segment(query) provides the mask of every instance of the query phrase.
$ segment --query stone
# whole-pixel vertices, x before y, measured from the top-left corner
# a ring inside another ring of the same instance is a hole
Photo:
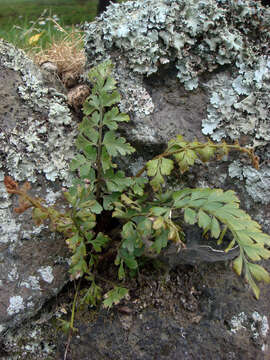
[[[270,156],[268,141],[268,126],[269,110],[267,99],[269,84],[269,35],[270,13],[268,8],[264,9],[256,1],[226,0],[157,0],[153,7],[153,1],[145,0],[111,5],[96,22],[86,25],[86,49],[89,67],[109,57],[115,65],[114,75],[118,81],[122,95],[121,110],[131,114],[131,123],[122,127],[121,131],[137,149],[139,155],[122,164],[126,170],[134,173],[147,160],[164,149],[169,139],[180,133],[190,140],[196,137],[201,140],[209,136],[214,140],[226,139],[231,140],[239,139],[241,143],[254,147],[262,162],[261,171],[254,170],[247,159],[237,154],[219,163],[212,163],[208,165],[196,164],[190,173],[183,177],[184,186],[217,187],[236,190],[241,199],[242,206],[269,232],[270,226],[269,188],[268,184]],[[95,359],[113,358],[124,359],[184,359],[209,358],[214,360],[249,359],[269,358],[269,288],[262,286],[261,298],[257,302],[241,279],[235,276],[226,264],[200,264],[202,255],[209,257],[209,252],[196,253],[196,265],[190,268],[182,266],[172,272],[169,283],[149,279],[147,290],[134,286],[130,301],[126,300],[111,312],[89,313],[89,309],[78,314],[75,325],[80,331],[72,337],[70,353],[73,359],[88,359],[90,354]],[[5,165],[16,180],[23,181],[30,172],[35,192],[42,188],[40,176],[44,176],[56,186],[58,181],[68,184],[66,163],[72,152],[73,124],[57,94],[52,107],[44,116],[48,116],[48,124],[57,123],[62,142],[60,147],[61,161],[55,162],[59,157],[58,152],[52,152],[53,157],[43,156],[47,148],[54,149],[60,141],[53,137],[53,143],[43,142],[43,153],[39,147],[34,160],[38,170],[31,172],[32,166],[16,168],[12,159],[20,154],[24,158],[23,146],[11,157],[8,151]],[[4,309],[10,313],[9,322],[18,323],[23,317],[24,298],[22,293],[14,291]],[[36,271],[49,288],[53,273],[47,260]],[[57,352],[53,358],[62,359],[65,351],[66,338],[60,337],[54,340],[57,345]],[[11,221],[4,227],[9,236],[16,235],[20,226],[11,214]],[[36,96],[28,96],[37,112],[46,96],[37,105]],[[27,275],[33,289],[38,288],[39,282]],[[20,98],[26,101],[27,91],[18,89]],[[11,202],[5,193],[3,200],[9,210]],[[70,131],[63,142],[63,129],[67,126]],[[173,259],[168,268],[175,268],[178,260]],[[10,277],[16,278],[16,271],[9,270]],[[63,114],[64,122],[59,121],[59,111]],[[40,158],[47,166],[38,167]],[[190,237],[191,242],[196,240],[196,232]],[[13,60],[10,66],[13,72],[16,64]],[[269,272],[269,260],[263,264]],[[35,151],[29,144],[25,139],[29,151]],[[29,218],[22,223],[29,228]],[[123,309],[128,307],[133,308],[133,313]],[[9,64],[10,60],[5,56],[4,64]],[[173,187],[182,186],[174,180]],[[31,78],[26,80],[32,88]],[[30,233],[32,238],[34,234],[31,226]],[[13,130],[14,122],[8,134]],[[57,193],[57,187],[51,194]],[[136,164],[131,166],[132,159]]]
[[[48,225],[35,226],[31,218],[31,211],[27,211],[21,215],[15,214],[13,210],[17,202],[16,197],[8,195],[4,187],[3,180],[4,176],[8,175],[21,184],[26,181],[30,181],[32,194],[46,199],[48,205],[57,202],[60,209],[64,209],[64,203],[61,190],[62,185],[69,182],[68,164],[73,155],[73,140],[76,134],[76,120],[72,117],[66,102],[66,95],[63,86],[48,72],[42,72],[22,51],[15,48],[10,44],[0,41],[0,132],[0,195],[1,199],[0,214],[0,332],[5,331],[8,327],[19,325],[26,319],[36,314],[46,301],[57,294],[68,280],[68,261],[69,257],[64,240],[60,235],[50,231]]]
[[[270,180],[269,118],[270,62],[269,46],[270,8],[264,8],[258,1],[184,0],[157,0],[154,7],[151,0],[144,0],[111,5],[103,15],[95,22],[85,25],[85,48],[89,67],[105,59],[110,59],[115,66],[114,75],[117,80],[122,95],[121,110],[130,113],[131,122],[122,126],[121,131],[136,148],[139,155],[124,165],[131,173],[135,173],[145,162],[164,150],[169,140],[179,134],[183,135],[187,140],[207,140],[207,136],[216,141],[227,140],[228,142],[238,140],[242,145],[253,147],[261,162],[260,170],[254,169],[248,160],[238,153],[219,163],[203,166],[197,163],[190,174],[183,176],[184,183],[189,186],[230,188],[236,190],[241,200],[241,206],[249,212],[263,227],[266,232],[270,232]]]

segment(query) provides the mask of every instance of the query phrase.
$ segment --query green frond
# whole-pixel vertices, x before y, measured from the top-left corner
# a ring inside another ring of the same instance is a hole
[[[260,270],[261,267],[254,266],[247,260],[256,261],[270,258],[270,250],[264,247],[270,245],[270,236],[266,234],[262,233],[260,225],[255,221],[245,212],[239,208],[239,200],[234,192],[230,190],[225,192],[220,189],[186,189],[175,192],[173,196],[175,209],[184,208],[184,220],[191,225],[197,223],[205,232],[210,231],[212,237],[218,239],[221,235],[221,225],[225,226],[222,237],[227,230],[231,232],[233,239],[227,250],[236,242],[240,249],[240,254],[233,264],[233,268],[239,276],[244,269],[246,279],[252,288],[256,298],[260,292],[254,281],[253,277],[258,281],[268,281],[269,275],[265,270]],[[258,274],[262,274],[261,278]]]

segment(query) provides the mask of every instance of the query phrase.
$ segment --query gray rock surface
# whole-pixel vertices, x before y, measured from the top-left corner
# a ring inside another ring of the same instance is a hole
[[[230,268],[224,264],[202,264],[196,267],[181,267],[171,273],[168,282],[154,274],[143,272],[140,284],[133,280],[129,284],[131,290],[129,299],[122,302],[111,311],[86,308],[77,311],[75,323],[78,332],[73,334],[67,356],[67,360],[163,360],[167,359],[208,360],[268,360],[270,355],[269,316],[270,307],[269,298],[269,289],[264,288],[258,302],[246,288],[241,279],[235,277]],[[3,360],[39,359],[54,360],[63,360],[67,342],[66,334],[56,332],[53,322],[46,321],[49,317],[44,308],[39,319],[24,324],[23,329],[10,332],[5,336],[2,356]],[[66,307],[66,301],[63,297],[58,304],[62,307]],[[59,316],[59,309],[54,316]]]
[[[182,134],[189,140],[196,138],[202,140],[209,136],[214,140],[239,141],[242,145],[254,147],[261,160],[260,172],[253,168],[247,160],[237,154],[221,164],[194,167],[194,173],[184,178],[189,186],[209,186],[236,189],[241,199],[243,207],[264,226],[265,231],[270,232],[270,178],[269,123],[270,57],[269,52],[270,30],[270,9],[262,7],[259,1],[223,0],[174,0],[156,0],[154,6],[151,0],[144,0],[111,5],[98,21],[85,25],[85,47],[89,66],[109,57],[115,65],[115,76],[118,80],[122,95],[121,110],[129,112],[132,120],[128,125],[124,125],[122,130],[130,142],[136,145],[140,156],[136,158],[130,170],[134,172],[148,159],[161,152],[169,140],[178,134]]]
[[[130,113],[132,122],[121,130],[138,149],[139,155],[129,170],[134,172],[148,159],[162,150],[169,139],[180,133],[188,139],[204,139],[206,134],[218,140],[226,136],[228,140],[239,139],[242,144],[254,146],[263,163],[260,171],[254,170],[246,159],[238,154],[218,164],[202,165],[197,163],[183,179],[188,186],[207,186],[237,189],[243,207],[270,232],[269,180],[270,172],[269,123],[269,107],[268,102],[270,69],[268,43],[269,39],[270,11],[261,7],[259,2],[235,0],[155,0],[145,0],[110,6],[98,21],[86,26],[86,49],[89,67],[109,57],[115,63],[115,73],[122,95],[121,110]],[[260,300],[256,301],[240,279],[223,265],[200,265],[194,268],[181,267],[179,273],[173,273],[168,285],[150,278],[146,287],[131,287],[131,299],[123,304],[128,308],[117,308],[110,314],[103,312],[98,314],[86,312],[78,315],[76,326],[80,332],[73,337],[69,356],[72,360],[101,359],[211,359],[215,360],[250,359],[269,359],[269,288],[263,286]],[[68,183],[67,162],[72,156],[72,142],[76,131],[63,97],[58,93],[48,91],[42,80],[40,71],[19,52],[8,45],[0,42],[1,77],[11,73],[13,86],[5,92],[7,84],[0,91],[17,100],[14,115],[6,122],[13,109],[0,107],[3,151],[2,160],[3,173],[7,172],[18,181],[31,180],[34,190],[45,191],[41,196],[50,199],[57,197],[60,190],[60,182]],[[50,295],[57,292],[65,282],[66,264],[57,264],[60,274],[56,276],[56,253],[65,258],[64,244],[44,229],[33,229],[28,217],[15,218],[11,212],[12,202],[3,191],[2,200],[3,237],[2,280],[0,292],[1,307],[0,318],[3,330],[6,324],[17,324],[38,309]],[[49,357],[42,349],[42,345],[23,347],[25,356],[36,360],[38,351],[40,359],[62,359],[65,349],[66,337],[54,338],[57,351]],[[36,250],[43,249],[46,242],[46,256],[35,261]],[[49,247],[59,243],[59,252]],[[24,257],[29,260],[23,274]],[[19,260],[17,268],[13,269],[14,259]],[[47,328],[38,335],[46,337]],[[269,270],[269,261],[263,265]],[[178,186],[176,180],[171,186]]]
[[[21,215],[15,214],[13,210],[17,200],[6,193],[3,182],[4,175],[9,175],[20,183],[27,181],[31,182],[33,194],[43,198],[52,205],[57,199],[61,208],[61,184],[68,181],[68,169],[67,164],[73,153],[72,141],[76,133],[76,122],[72,117],[67,105],[63,88],[59,82],[47,73],[42,73],[24,53],[16,49],[10,44],[0,41],[0,153],[0,198],[0,311],[0,332],[4,331],[6,327],[20,324],[23,320],[35,314],[47,300],[58,293],[67,281],[68,257],[65,244],[61,236],[51,232],[45,224],[35,228],[31,218],[31,212],[27,211]]]
[[[264,360],[269,359],[270,351],[269,322],[269,289],[264,289],[261,299],[257,302],[243,286],[240,279],[235,278],[228,266],[216,265],[202,265],[195,269],[180,268],[178,273],[172,273],[170,281],[166,283],[147,278],[147,286],[141,286],[139,290],[133,289],[131,299],[118,307],[109,315],[106,311],[99,313],[91,323],[87,320],[87,313],[80,314],[76,326],[79,330],[79,336],[72,339],[69,355],[71,360],[89,360],[91,355],[91,360],[153,360],[178,359],[193,360]],[[59,342],[56,360],[61,360],[64,352],[64,342]]]

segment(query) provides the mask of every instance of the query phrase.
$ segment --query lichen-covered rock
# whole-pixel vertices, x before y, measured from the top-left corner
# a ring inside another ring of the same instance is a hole
[[[76,121],[73,119],[66,103],[66,97],[60,84],[49,74],[42,73],[23,52],[0,40],[0,96],[1,100],[0,109],[0,194],[1,198],[0,217],[0,333],[9,326],[20,324],[22,320],[36,313],[47,300],[58,293],[67,280],[68,256],[64,242],[60,235],[50,232],[46,225],[35,227],[31,219],[31,212],[26,212],[19,216],[12,211],[17,200],[8,195],[4,188],[3,179],[7,174],[19,182],[29,181],[32,185],[33,193],[38,196],[46,199],[47,203],[51,204],[58,200],[60,206],[64,206],[61,202],[61,183],[69,182],[68,167],[69,160],[73,155],[73,145],[76,132]]]
[[[264,8],[259,1],[225,0],[158,0],[154,2],[150,0],[144,0],[112,5],[96,22],[86,25],[85,47],[89,66],[110,57],[115,65],[115,76],[118,80],[122,95],[121,109],[130,113],[132,121],[122,129],[130,141],[142,149],[138,164],[142,163],[144,159],[162,150],[169,139],[180,133],[191,139],[195,137],[201,140],[205,134],[215,140],[227,139],[239,140],[241,144],[254,147],[261,158],[261,170],[257,171],[248,164],[236,161],[219,172],[214,167],[211,185],[227,187],[233,184],[241,191],[245,205],[257,219],[266,225],[265,229],[270,231],[269,204],[270,153],[269,148],[269,124],[270,56],[269,52],[270,34],[270,7]],[[206,173],[200,171],[201,178],[198,183],[202,186],[209,185],[204,179]],[[264,203],[265,207],[254,208],[256,202]]]

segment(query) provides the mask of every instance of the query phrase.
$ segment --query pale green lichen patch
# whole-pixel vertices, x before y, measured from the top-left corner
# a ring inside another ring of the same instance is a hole
[[[223,138],[228,136],[232,139],[239,139],[242,133],[253,137],[253,145],[255,146],[264,144],[270,140],[270,131],[268,121],[270,116],[270,112],[268,104],[269,100],[270,82],[270,56],[260,56],[256,58],[254,53],[252,64],[238,64],[239,69],[232,74],[228,72],[220,74],[205,85],[211,95],[208,110],[208,117],[202,121],[203,134],[209,134],[215,140],[219,141]]]
[[[263,316],[259,314],[259,313],[255,311],[252,315],[252,318],[254,322],[255,323],[251,324],[251,330],[252,328],[254,338],[256,338],[260,336],[260,333],[262,337],[266,338],[267,335],[269,331],[269,323],[267,318],[264,314]]]
[[[257,170],[250,166],[244,166],[238,159],[231,164],[229,166],[229,174],[231,178],[237,178],[241,180],[245,180],[245,188],[247,192],[250,196],[255,202],[259,202],[267,205],[270,201],[270,171],[269,166],[262,166],[260,170]]]
[[[217,141],[225,138],[238,139],[243,135],[250,136],[250,146],[263,146],[270,141],[269,121],[270,115],[269,101],[270,83],[270,59],[269,54],[270,32],[270,8],[262,7],[259,1],[247,0],[155,0],[144,0],[112,5],[97,21],[86,25],[85,48],[89,66],[108,58],[115,64],[115,77],[119,80],[122,96],[121,111],[133,111],[138,129],[143,127],[146,117],[157,111],[151,103],[150,95],[146,90],[144,102],[143,91],[137,92],[135,88],[145,88],[143,78],[153,74],[166,73],[166,69],[176,68],[176,76],[188,92],[200,87],[208,96],[207,113],[202,118],[202,133]],[[270,168],[266,165],[260,173],[247,167],[243,172],[243,166],[238,171],[246,182],[246,188],[253,200],[265,203],[270,202],[269,189]],[[154,126],[152,131],[139,131],[138,139],[145,134],[144,141],[158,142]]]
[[[0,209],[0,214],[1,222],[0,227],[1,233],[0,240],[0,244],[2,243],[6,244],[8,243],[12,245],[13,243],[17,243],[18,239],[18,235],[21,227],[21,224],[17,224],[15,220],[11,217],[11,215],[10,211]]]
[[[65,100],[65,96],[50,86],[61,86],[52,79],[48,79],[34,63],[26,57],[23,51],[17,49],[10,44],[0,41],[0,72],[1,76],[0,93],[1,100],[0,115],[1,128],[0,137],[1,156],[0,161],[0,221],[0,274],[4,281],[0,283],[0,289],[2,309],[0,316],[2,325],[8,327],[18,325],[21,321],[37,312],[49,296],[49,292],[57,293],[66,280],[66,267],[63,265],[53,268],[54,256],[66,254],[61,240],[55,239],[55,235],[49,232],[47,225],[34,226],[29,212],[19,215],[14,215],[13,210],[18,204],[18,199],[7,194],[3,184],[4,175],[8,175],[21,183],[29,180],[32,187],[31,191],[52,203],[59,199],[62,185],[70,182],[69,164],[74,152],[74,140],[77,134],[77,125],[70,112]],[[50,291],[41,291],[41,284]],[[58,286],[53,285],[55,276],[58,281]],[[59,246],[54,245],[59,241]],[[5,289],[8,283],[8,291]]]
[[[44,266],[37,270],[40,274],[43,280],[48,283],[52,283],[54,279],[53,270],[51,266],[46,266],[46,267]]]
[[[267,348],[267,338],[269,331],[269,324],[267,316],[259,314],[256,310],[250,316],[243,312],[233,316],[230,322],[230,330],[234,335],[240,331],[249,332],[251,339],[261,345],[261,350],[266,352]]]
[[[8,273],[7,278],[10,282],[13,282],[19,279],[19,275],[18,270],[16,265],[14,264],[11,269]]]
[[[102,16],[98,22],[86,25],[86,50],[89,62],[102,59],[115,49],[119,50],[127,62],[130,69],[140,74],[149,75],[157,72],[161,63],[174,63],[178,71],[178,77],[188,91],[198,87],[199,75],[205,72],[210,72],[219,67],[228,64],[242,63],[248,61],[257,49],[246,49],[248,33],[260,26],[267,25],[267,16],[264,14],[265,10],[253,1],[229,0],[225,1],[213,0],[158,0],[154,1],[146,0],[142,2],[130,1],[119,5],[111,6]],[[258,46],[259,41],[254,41],[253,46]],[[248,24],[248,29],[244,29]]]
[[[36,276],[30,276],[24,281],[20,282],[20,287],[32,288],[30,289],[34,290],[41,290],[39,280]]]
[[[23,299],[21,296],[12,296],[9,301],[9,305],[7,309],[7,313],[10,315],[13,315],[18,313],[22,311],[25,307]]]

